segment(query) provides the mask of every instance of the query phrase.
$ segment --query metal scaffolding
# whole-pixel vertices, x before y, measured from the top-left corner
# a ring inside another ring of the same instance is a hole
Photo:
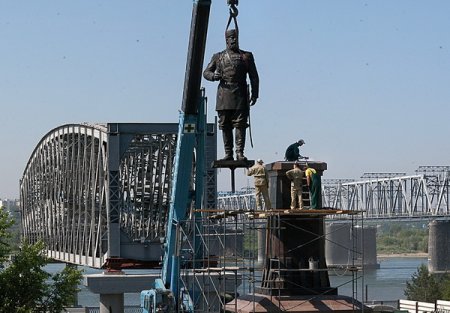
[[[347,263],[337,266],[333,266],[326,269],[317,269],[317,271],[327,271],[339,276],[346,276],[348,279],[338,285],[331,286],[339,289],[345,285],[351,286],[352,303],[356,311],[361,311],[360,302],[363,302],[366,296],[364,277],[365,266],[367,265],[365,259],[365,252],[366,246],[364,216],[362,211],[355,211],[343,212],[338,206],[336,215],[326,209],[324,214],[328,217],[325,220],[327,225],[334,221],[333,227],[326,227],[326,231],[318,240],[324,240],[326,244],[334,247],[334,249],[343,250],[348,257]],[[282,228],[293,227],[287,223],[280,222],[280,214],[290,214],[290,210],[269,213],[262,211],[253,211],[256,207],[255,203],[251,204],[254,199],[254,193],[250,191],[245,193],[231,194],[222,194],[218,199],[218,203],[227,211],[223,215],[240,222],[245,226],[246,210],[250,209],[252,213],[256,217],[260,215],[266,217],[254,226],[260,231],[266,232],[269,226],[273,232],[278,233]],[[277,287],[281,286],[283,282],[288,284],[292,277],[299,274],[305,276],[312,270],[309,268],[293,270],[289,275],[281,275],[285,270],[279,268],[279,263],[276,258],[270,260],[271,264],[270,269],[263,277],[262,266],[254,267],[257,272],[255,276],[257,288],[247,292],[251,296],[258,292],[258,287],[262,284],[274,286],[274,295],[277,295]],[[273,215],[275,223],[267,224],[266,218]],[[319,294],[303,299],[303,304],[310,300],[315,299]],[[230,212],[239,212],[236,217],[230,217]],[[263,254],[260,259],[268,261],[267,256]],[[298,227],[300,233],[308,231]],[[342,231],[346,232],[346,237],[342,237]],[[295,249],[301,249],[303,245],[298,245]],[[308,211],[303,211],[299,216],[302,214],[308,214]],[[243,211],[241,205],[247,205]]]
[[[241,209],[235,210],[213,210],[203,209],[197,211],[196,217],[179,223],[184,226],[179,229],[180,234],[179,238],[183,238],[181,245],[180,280],[181,292],[189,294],[196,312],[219,312],[229,300],[240,294],[254,294],[256,284],[260,282],[260,264],[257,264],[258,252],[258,239],[257,232],[261,230],[259,226],[260,221],[249,217]]]

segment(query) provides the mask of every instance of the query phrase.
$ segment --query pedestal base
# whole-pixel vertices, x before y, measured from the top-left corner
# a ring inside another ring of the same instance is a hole
[[[249,312],[259,313],[266,312],[289,312],[294,313],[298,312],[305,313],[330,312],[346,313],[357,312],[371,312],[372,310],[358,301],[350,297],[344,296],[319,296],[309,297],[303,296],[281,297],[257,294],[251,295],[242,296],[228,303],[225,307],[225,312],[229,313],[234,312],[246,313]]]

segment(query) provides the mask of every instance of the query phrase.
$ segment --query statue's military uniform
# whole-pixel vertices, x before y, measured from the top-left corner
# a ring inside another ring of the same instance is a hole
[[[251,52],[241,50],[235,51],[227,49],[221,52],[214,54],[210,62],[203,73],[204,78],[210,81],[214,81],[214,73],[220,73],[220,81],[218,87],[216,103],[216,108],[219,118],[219,127],[223,132],[223,136],[225,152],[227,156],[233,155],[233,138],[232,129],[236,128],[236,153],[242,157],[245,144],[246,131],[249,112],[249,98],[257,99],[259,95],[259,78],[253,56]],[[250,79],[251,91],[251,96],[250,98],[247,82],[247,73]]]
[[[218,88],[216,103],[216,111],[229,110],[243,110],[248,111],[249,104],[248,101],[250,97],[247,88],[247,72],[250,79],[252,97],[258,98],[259,86],[259,78],[253,56],[251,52],[241,50],[237,53],[230,50],[224,50],[224,51],[214,54],[211,61],[206,68],[204,72],[204,77],[208,80],[213,81],[213,76],[216,71],[221,73],[221,79]]]

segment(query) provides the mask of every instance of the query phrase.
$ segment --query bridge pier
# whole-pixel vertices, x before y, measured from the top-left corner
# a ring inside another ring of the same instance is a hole
[[[446,220],[434,220],[429,224],[428,255],[428,270],[432,273],[446,273],[450,271],[449,261],[450,259],[450,221]]]
[[[264,265],[264,261],[266,256],[265,246],[266,240],[266,229],[262,226],[257,229],[257,237],[258,241],[257,242],[258,248],[257,261],[256,265],[259,267],[263,265]]]
[[[124,295],[123,293],[121,294],[100,294],[100,313],[124,312]]]
[[[124,293],[139,293],[143,290],[151,288],[154,284],[155,279],[159,277],[159,274],[128,275],[122,272],[110,274],[110,273],[84,275],[84,285],[92,292],[100,295],[100,301],[99,305],[100,309],[100,313],[109,313],[124,312]]]
[[[352,225],[352,222],[346,221],[333,221],[335,222],[330,222],[325,225],[326,229],[325,256],[328,267],[347,267],[353,264],[353,263],[358,266],[363,266],[367,269],[381,268],[377,260],[376,245],[376,227],[366,225],[363,227]],[[356,247],[356,251],[352,250]]]

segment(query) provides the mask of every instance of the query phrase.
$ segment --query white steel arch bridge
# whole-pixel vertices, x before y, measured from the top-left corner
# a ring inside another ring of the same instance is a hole
[[[49,257],[65,262],[94,267],[103,267],[108,261],[113,266],[115,262],[147,267],[158,266],[161,258],[161,238],[165,236],[167,212],[169,207],[173,160],[175,156],[178,124],[116,123],[106,124],[73,124],[63,125],[49,131],[38,143],[29,159],[20,182],[20,192],[23,236],[30,244],[40,240],[44,241]],[[212,169],[206,171],[204,178],[207,182],[205,193],[205,207],[216,207],[216,172]],[[206,161],[211,162],[216,159],[216,133],[214,124],[208,124],[206,140]]]

